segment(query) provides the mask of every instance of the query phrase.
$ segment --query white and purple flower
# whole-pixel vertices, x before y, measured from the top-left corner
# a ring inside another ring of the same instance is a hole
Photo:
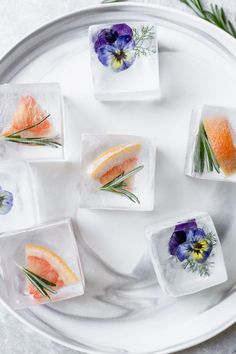
[[[175,228],[174,232],[171,237],[169,241],[169,253],[177,258],[181,262],[187,262],[187,264],[202,264],[206,262],[212,251],[213,247],[212,235],[206,234],[204,230],[198,227],[195,220],[191,220],[182,224],[178,224]]]
[[[120,72],[129,68],[134,62],[136,57],[135,46],[135,42],[133,36],[133,31],[131,27],[126,24],[115,24],[110,28],[106,28],[99,31],[93,36],[92,40],[94,45],[94,49],[97,54],[98,59],[104,66],[109,67],[112,71],[116,72]]]
[[[11,209],[13,205],[13,194],[11,192],[3,190],[0,186],[0,215],[4,215],[10,212]]]

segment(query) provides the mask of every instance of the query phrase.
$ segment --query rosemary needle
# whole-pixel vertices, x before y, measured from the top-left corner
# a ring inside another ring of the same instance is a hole
[[[1,136],[0,141],[1,139],[3,140],[11,142],[24,144],[31,145],[49,146],[57,148],[58,147],[62,145],[59,141],[59,136],[55,136],[54,138],[40,137],[29,137],[25,138],[20,135],[22,132],[30,130],[38,126],[44,122],[44,121],[50,117],[50,114],[35,124],[27,127],[23,129],[15,131],[15,132],[10,134],[10,135],[5,136]]]
[[[16,263],[17,267],[23,271],[28,281],[39,291],[42,296],[45,296],[49,298],[50,299],[48,292],[54,294],[56,294],[56,291],[51,287],[55,287],[57,285],[56,284],[51,282],[44,278],[38,275],[24,267],[21,266]]]
[[[134,203],[136,203],[140,204],[140,202],[136,195],[132,193],[126,189],[127,185],[125,181],[130,177],[134,175],[144,168],[144,166],[142,165],[135,168],[127,173],[122,172],[122,173],[111,181],[99,188],[100,190],[105,191],[116,193],[126,197]]]
[[[220,166],[215,156],[210,144],[204,127],[203,122],[201,122],[199,128],[199,130],[196,143],[194,157],[194,172],[196,172],[202,174],[206,168],[208,172],[213,172],[214,170],[218,173],[220,173]]]

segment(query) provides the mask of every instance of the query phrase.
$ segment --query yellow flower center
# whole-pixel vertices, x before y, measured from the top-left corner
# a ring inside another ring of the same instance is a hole
[[[115,56],[116,60],[120,62],[127,57],[126,56],[126,55],[124,51],[122,50],[117,50],[115,54]]]
[[[204,255],[204,250],[205,252],[208,248],[208,242],[204,240],[203,240],[196,242],[193,246],[192,253],[191,251],[192,258],[196,261],[202,260],[202,259]]]

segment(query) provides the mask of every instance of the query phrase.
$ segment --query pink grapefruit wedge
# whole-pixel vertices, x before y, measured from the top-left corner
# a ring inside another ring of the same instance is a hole
[[[91,176],[95,179],[99,181],[103,185],[111,181],[118,176],[123,172],[126,173],[130,171],[136,167],[138,160],[138,155],[142,144],[127,144],[125,145],[120,145],[109,149],[97,156],[97,157],[93,162],[91,168]]]
[[[16,110],[11,120],[9,126],[1,134],[5,136],[15,133],[15,132],[32,126],[38,123],[44,119],[48,115],[39,105],[34,97],[30,96],[22,96],[19,102]],[[52,132],[52,125],[50,117],[32,129],[29,129],[21,133],[20,134],[22,138],[33,137],[45,137],[49,136]]]
[[[203,120],[204,127],[210,144],[217,160],[222,170],[226,176],[232,174],[236,172],[236,146],[235,148],[232,132],[228,121],[226,117],[221,117],[207,118],[206,116]]]
[[[26,244],[25,248],[27,269],[38,275],[43,278],[55,284],[56,284],[55,290],[63,287],[67,285],[76,283],[79,279],[62,258],[52,251],[47,248],[43,246],[32,244]],[[28,293],[36,299],[42,298],[42,294],[30,283],[27,283],[27,289]]]

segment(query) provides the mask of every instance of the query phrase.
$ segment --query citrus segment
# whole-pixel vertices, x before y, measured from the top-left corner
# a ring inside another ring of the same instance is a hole
[[[123,172],[126,173],[132,170],[136,165],[138,160],[137,157],[141,147],[141,144],[129,144],[125,145],[120,145],[109,149],[97,157],[92,164],[91,171],[91,176],[96,179],[100,181],[100,183],[105,184],[111,181]]]
[[[6,136],[15,133],[15,132],[32,126],[38,123],[45,118],[48,114],[44,111],[41,108],[33,96],[22,96],[15,112],[10,123],[8,128],[1,133]],[[33,137],[46,137],[50,135],[52,130],[52,125],[49,117],[40,124],[33,128],[26,131],[20,133],[22,138]]]
[[[204,126],[209,142],[217,160],[221,168],[225,175],[230,175],[236,172],[236,151],[234,143],[232,134],[228,120],[224,117],[207,118],[208,117],[203,119]]]
[[[75,283],[79,280],[75,273],[74,273],[62,258],[52,251],[45,247],[33,244],[27,244],[25,247],[27,269],[47,280],[57,285],[52,289],[58,289],[64,286]],[[40,292],[29,282],[27,286],[28,293],[36,299],[40,299],[42,296]]]
[[[102,176],[101,176],[99,180],[102,185],[106,184],[114,179],[118,176],[123,172],[126,173],[130,171],[136,167],[137,163],[137,158],[135,157],[125,160],[125,161],[119,165],[113,167]],[[126,183],[130,182],[126,180]],[[128,180],[130,180],[129,178]]]

